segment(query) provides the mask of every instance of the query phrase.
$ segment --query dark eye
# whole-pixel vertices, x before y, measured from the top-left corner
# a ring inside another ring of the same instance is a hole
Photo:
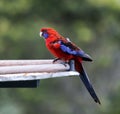
[[[47,36],[49,36],[47,32],[43,32],[42,35],[45,39],[49,37]]]

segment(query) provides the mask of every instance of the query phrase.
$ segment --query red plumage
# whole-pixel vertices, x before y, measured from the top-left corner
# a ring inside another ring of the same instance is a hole
[[[49,35],[49,37],[45,40],[46,42],[46,46],[48,49],[55,57],[60,58],[64,60],[69,60],[73,58],[74,57],[63,52],[60,48],[60,44],[57,42],[60,40],[64,40],[64,39],[60,34],[59,36],[58,32],[50,28],[44,28],[40,30],[42,31],[46,31],[46,29]]]
[[[70,60],[74,60],[75,62],[75,69],[80,73],[80,77],[83,82],[85,85],[90,94],[93,98],[95,101],[96,102],[100,104],[100,102],[90,82],[86,72],[85,71],[82,65],[82,61],[84,60],[85,61],[92,61],[91,57],[78,47],[67,38],[65,38],[62,36],[55,30],[51,28],[43,28],[40,30],[40,34],[45,40],[46,46],[51,53],[56,57],[65,61],[69,62]]]

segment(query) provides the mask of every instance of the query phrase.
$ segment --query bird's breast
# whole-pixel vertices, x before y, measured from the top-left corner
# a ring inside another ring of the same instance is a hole
[[[46,46],[48,49],[55,57],[60,58],[66,61],[72,59],[73,57],[73,56],[62,51],[59,46],[55,47],[53,45],[47,44],[46,45]]]

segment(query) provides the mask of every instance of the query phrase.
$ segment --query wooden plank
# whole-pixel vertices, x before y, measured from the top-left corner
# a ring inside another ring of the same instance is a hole
[[[70,67],[67,63],[66,66],[62,64],[44,64],[42,65],[31,65],[17,66],[4,66],[0,67],[0,74],[6,74],[21,73],[28,73],[43,72],[56,72],[69,70]]]
[[[0,66],[12,66],[25,65],[34,65],[47,64],[52,64],[52,60],[53,62],[52,58],[51,60],[0,60]]]
[[[51,73],[53,72],[49,73],[45,72],[43,73],[27,73],[13,74],[0,75],[0,82],[9,81],[22,81],[25,80],[23,81],[32,80],[37,80],[41,79],[39,80],[44,79],[52,78],[61,77],[73,76],[77,76],[80,74],[78,72],[74,71],[66,71],[64,72],[59,72]]]
[[[38,85],[39,80],[44,79],[59,77],[72,76],[78,76],[79,74],[78,72],[74,71],[74,60],[73,62],[71,61],[72,64],[68,65],[68,64],[65,65],[61,64],[60,65],[61,61],[57,61],[54,65],[53,62],[53,60],[0,60],[0,88],[7,87],[11,88],[20,87],[37,87]],[[71,69],[72,71],[67,71]]]

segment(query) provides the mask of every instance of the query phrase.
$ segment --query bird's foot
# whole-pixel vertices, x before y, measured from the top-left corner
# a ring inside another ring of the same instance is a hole
[[[63,64],[66,68],[67,65],[66,64],[68,63],[59,58],[55,58],[53,61],[53,63],[58,63]]]
[[[60,64],[65,65],[63,66],[67,67],[67,62],[61,60]]]
[[[57,62],[57,61],[62,59],[59,58],[55,58],[53,61],[53,63]]]

